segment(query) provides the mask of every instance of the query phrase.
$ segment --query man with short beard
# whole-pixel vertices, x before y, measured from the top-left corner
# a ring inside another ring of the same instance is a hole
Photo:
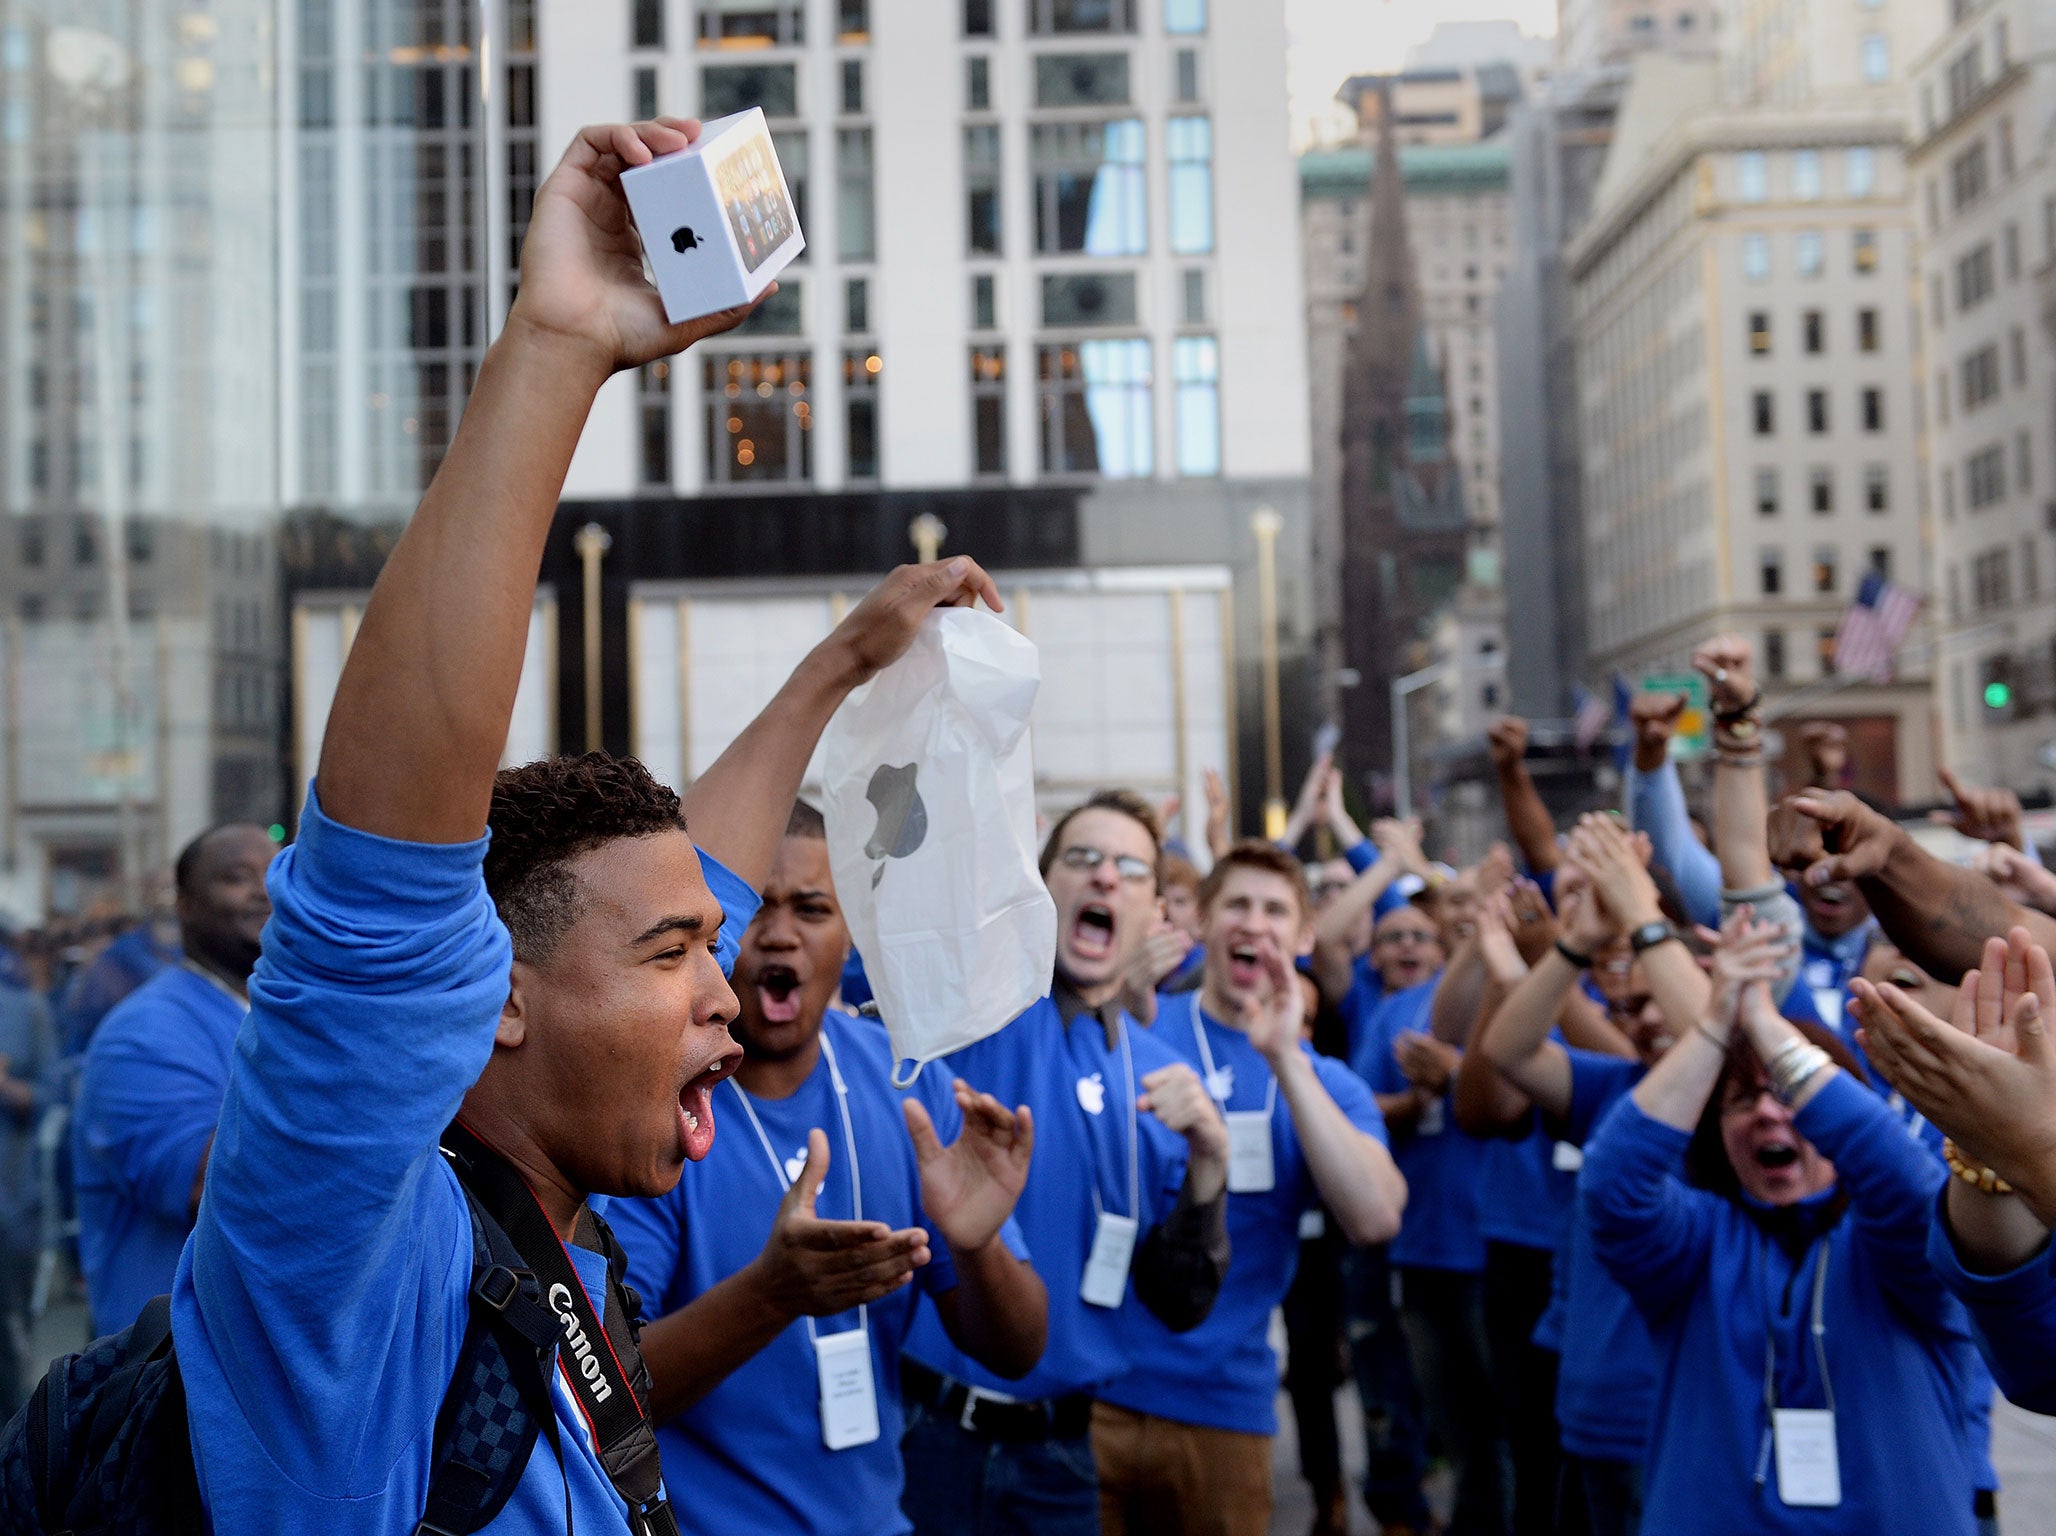
[[[270,908],[263,877],[277,849],[264,827],[232,823],[203,832],[179,854],[174,877],[183,961],[156,974],[107,1013],[88,1047],[71,1127],[80,1245],[95,1335],[111,1333],[133,1322],[145,1301],[170,1291],[180,1252],[196,1216],[238,1029],[249,1007],[247,989]]]
[[[835,893],[820,812],[796,803],[732,973],[739,1008],[732,1027],[745,1055],[716,1104],[732,1114],[704,1164],[663,1197],[612,1202],[608,1215],[629,1257],[628,1278],[655,1318],[641,1338],[666,1476],[673,1487],[692,1489],[696,1517],[709,1530],[891,1536],[910,1527],[901,1513],[899,1354],[922,1297],[932,1298],[951,1340],[1000,1376],[1019,1378],[1041,1355],[1048,1303],[1011,1218],[1034,1148],[1032,1119],[937,1073],[923,1077],[935,1114],[893,1088],[890,1044],[877,1023],[829,1008],[850,939]],[[822,1392],[821,1363],[840,1348],[854,1351],[853,1380],[870,1383],[851,1413],[831,1412]]]
[[[1138,1303],[1175,1331],[1189,1331],[1207,1318],[1228,1268],[1226,1128],[1197,1076],[1154,1032],[1133,1026],[1118,1002],[1133,955],[1158,920],[1161,835],[1154,808],[1132,793],[1107,790],[1057,821],[1040,861],[1058,916],[1053,992],[995,1034],[930,1066],[1033,1115],[1036,1166],[1015,1213],[1049,1297],[1048,1344],[1039,1365],[1017,1382],[997,1375],[957,1347],[934,1308],[923,1309],[901,1367],[908,1402],[906,1511],[920,1536],[1094,1536],[1100,1515],[1089,1427],[1093,1392],[1131,1369]]]

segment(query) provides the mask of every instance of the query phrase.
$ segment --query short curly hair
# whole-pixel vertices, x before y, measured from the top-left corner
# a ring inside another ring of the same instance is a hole
[[[534,963],[546,960],[582,911],[582,897],[569,861],[611,841],[687,829],[679,794],[658,782],[638,760],[590,752],[579,756],[540,760],[497,773],[488,817],[491,840],[483,869],[487,890],[511,936],[516,958]]]

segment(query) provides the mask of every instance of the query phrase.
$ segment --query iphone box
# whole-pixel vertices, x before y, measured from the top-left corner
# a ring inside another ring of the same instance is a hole
[[[692,147],[622,171],[621,178],[668,321],[674,324],[754,302],[804,247],[804,238],[762,109],[754,108],[706,123]]]

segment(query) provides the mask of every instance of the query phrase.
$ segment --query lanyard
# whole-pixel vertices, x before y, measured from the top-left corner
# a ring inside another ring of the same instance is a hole
[[[829,1069],[841,1119],[852,1194],[853,1219],[862,1221],[860,1168],[855,1146],[846,1082],[841,1074],[832,1040],[824,1027],[818,1038]],[[732,1074],[728,1080],[743,1108],[772,1167],[782,1193],[790,1190],[791,1183],[755,1110],[750,1096]],[[819,1342],[814,1317],[802,1317],[810,1342]],[[868,1326],[868,1307],[860,1303],[858,1331],[866,1333]]]
[[[1832,1233],[1823,1235],[1815,1268],[1812,1290],[1810,1332],[1822,1380],[1827,1410],[1831,1415],[1835,1410],[1835,1399],[1824,1347],[1824,1302],[1825,1278]],[[1767,1318],[1766,1329],[1766,1362],[1764,1384],[1764,1398],[1767,1415],[1774,1416],[1777,1410],[1775,1387],[1775,1329]],[[1755,1479],[1759,1487],[1765,1483],[1772,1442],[1772,1430],[1767,1425]]]
[[[1207,1034],[1203,1025],[1200,1007],[1195,1003],[1191,1016],[1192,1027],[1205,1074],[1205,1081],[1210,1094],[1214,1096],[1222,1109],[1226,1110],[1227,1094],[1213,1094],[1216,1081],[1216,1068]],[[1273,1115],[1277,1090],[1277,1078],[1273,1072],[1269,1077],[1263,1114],[1268,1122]]]
[[[1124,1014],[1118,1019],[1128,1114],[1129,1194],[1127,1214],[1139,1219],[1139,1164],[1138,1143],[1139,1135],[1138,1104],[1127,1018]],[[1097,1160],[1095,1156],[1093,1181],[1091,1193],[1096,1218],[1104,1216],[1105,1212],[1098,1179]]]

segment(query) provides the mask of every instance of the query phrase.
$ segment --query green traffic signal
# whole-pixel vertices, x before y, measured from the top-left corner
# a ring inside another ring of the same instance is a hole
[[[2002,681],[1992,681],[1985,686],[1983,694],[1984,703],[1990,708],[1996,710],[2006,708],[2010,702],[2011,694],[2010,686]]]

